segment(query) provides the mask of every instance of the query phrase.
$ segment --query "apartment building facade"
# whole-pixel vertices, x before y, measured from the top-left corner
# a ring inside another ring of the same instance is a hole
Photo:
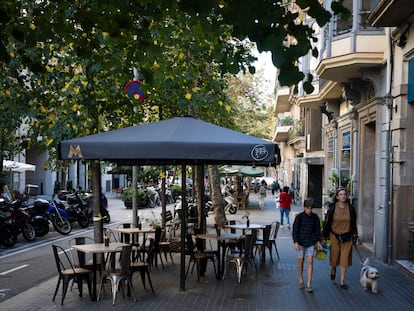
[[[281,166],[286,167],[288,161],[295,172],[299,170],[300,174],[290,174],[300,186],[302,196],[315,196],[319,206],[323,207],[337,186],[347,187],[352,202],[357,209],[360,240],[374,251],[375,256],[390,263],[411,257],[407,241],[410,237],[407,222],[414,219],[413,195],[414,183],[413,157],[414,153],[412,129],[414,125],[414,109],[410,95],[414,97],[411,85],[414,81],[414,35],[411,25],[414,9],[414,2],[406,0],[345,0],[343,4],[351,10],[353,16],[345,22],[335,17],[320,30],[320,55],[314,68],[309,60],[303,61],[302,71],[314,71],[317,77],[315,81],[315,92],[311,94],[297,93],[283,96],[282,89],[278,94],[275,111],[277,115],[290,114],[305,124],[301,152],[296,142],[276,134],[274,140],[290,150],[283,153]],[[325,1],[324,5],[329,8],[332,1]],[[277,124],[275,134],[279,132]]]

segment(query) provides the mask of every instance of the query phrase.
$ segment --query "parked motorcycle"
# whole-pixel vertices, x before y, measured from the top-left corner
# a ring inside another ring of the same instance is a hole
[[[87,203],[82,200],[78,192],[72,194],[68,194],[65,201],[57,199],[54,200],[55,204],[60,208],[66,210],[64,211],[68,214],[68,218],[71,223],[78,222],[81,228],[87,228],[90,224],[88,212],[88,207]]]
[[[108,209],[108,202],[106,197],[103,193],[102,196],[101,201],[101,213],[102,221],[105,223],[109,223],[111,219]],[[85,201],[88,207],[88,211],[89,221],[92,222],[93,220],[93,195],[91,194],[87,194],[84,198]]]
[[[20,200],[8,201],[3,198],[4,202],[1,206],[2,211],[7,214],[9,212],[11,219],[11,223],[16,236],[21,233],[26,241],[32,241],[36,239],[36,234],[34,229],[30,222],[31,218],[30,213],[28,209],[22,206],[22,201]]]
[[[72,226],[68,218],[69,217],[65,210],[61,209],[62,208],[57,207],[55,203],[44,199],[37,198],[34,202],[34,207],[39,214],[45,215],[52,224],[55,230],[60,233],[64,235],[69,234],[72,230]]]
[[[17,240],[17,235],[16,235],[14,227],[11,221],[11,213],[6,212],[0,209],[0,244],[8,248],[12,247],[16,244]],[[0,198],[0,206],[4,204],[5,200],[2,198]]]
[[[46,235],[49,231],[49,223],[47,215],[44,212],[44,210],[39,211],[39,208],[35,208],[35,207],[36,206],[32,205],[27,207],[30,212],[31,217],[30,222],[34,229],[37,237],[42,237]]]

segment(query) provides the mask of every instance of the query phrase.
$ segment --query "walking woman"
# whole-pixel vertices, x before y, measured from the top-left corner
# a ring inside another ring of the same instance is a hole
[[[353,241],[357,239],[356,212],[354,208],[348,201],[347,196],[346,189],[342,188],[338,188],[332,204],[330,203],[323,230],[323,238],[331,240],[330,257],[331,272],[330,275],[331,280],[335,280],[336,274],[336,266],[339,265],[340,275],[340,286],[343,290],[349,288],[345,283],[346,272],[348,267],[352,266],[352,247]]]

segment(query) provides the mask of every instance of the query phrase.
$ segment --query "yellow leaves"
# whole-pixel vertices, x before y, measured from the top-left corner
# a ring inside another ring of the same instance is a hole
[[[193,86],[192,91],[195,93],[201,90],[202,89],[198,87],[194,87]]]
[[[87,87],[88,83],[87,81],[81,81],[81,82],[85,89]]]
[[[53,70],[52,69],[50,66],[46,65],[45,68],[48,73],[49,73]]]
[[[36,28],[36,24],[35,26],[32,22],[30,25],[30,29],[33,30],[37,29]]]
[[[231,106],[227,104],[226,106],[225,104],[225,110],[228,112],[232,111],[231,110]]]
[[[161,171],[159,175],[160,178],[166,178],[166,175],[164,171]]]
[[[48,146],[52,144],[54,140],[50,138],[48,140],[47,138],[45,142],[46,146]]]
[[[9,54],[13,59],[15,57],[15,53],[12,51],[11,50]]]
[[[160,65],[158,63],[154,63],[152,67],[153,70],[159,70],[160,69]]]
[[[46,113],[47,110],[46,109],[43,105],[40,107],[40,110],[42,114]]]
[[[224,105],[223,101],[220,100],[219,102],[219,106],[223,106]]]
[[[191,100],[192,96],[192,94],[191,93],[187,93],[185,96],[185,97],[187,100]]]
[[[5,94],[7,95],[5,96],[10,96],[11,94],[10,90],[6,90]]]
[[[109,33],[107,32],[102,32],[102,36],[105,40],[109,35]]]
[[[185,56],[183,52],[180,52],[178,56],[179,60],[180,60],[184,59],[184,55]]]
[[[78,110],[78,105],[76,104],[74,104],[71,109],[73,112],[77,112]]]
[[[153,22],[155,21],[151,21],[151,22],[148,29],[150,30],[155,27],[156,23]]]
[[[87,33],[83,32],[82,35],[83,38],[87,38]]]

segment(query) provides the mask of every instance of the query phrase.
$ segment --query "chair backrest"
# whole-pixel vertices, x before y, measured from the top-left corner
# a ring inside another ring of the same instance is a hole
[[[245,246],[244,257],[250,259],[254,257],[253,250],[254,252],[254,248],[257,238],[257,230],[255,229],[253,229],[251,233],[245,236]]]
[[[155,231],[154,240],[154,246],[156,249],[156,251],[159,247],[159,244],[161,240],[162,232],[162,228],[160,227],[156,227]]]
[[[151,267],[154,260],[154,258],[156,255],[156,248],[154,246],[154,242],[155,240],[151,238],[149,243],[148,250],[148,255],[145,261]]]
[[[268,242],[271,234],[272,226],[273,225],[266,225],[264,229],[263,230],[263,242],[266,243]]]
[[[124,275],[129,275],[131,272],[130,266],[131,264],[131,258],[132,246],[130,245],[126,246],[123,246],[122,249],[120,257],[121,274]]]
[[[193,239],[191,234],[187,234],[186,237],[186,244],[188,253],[193,259],[195,255],[194,247],[194,244]]]
[[[78,256],[74,256],[73,252],[76,250],[72,250],[72,246],[75,245],[94,244],[94,240],[93,239],[89,237],[82,236],[80,237],[75,237],[69,240],[70,254],[70,258],[72,262],[72,264],[76,265],[76,264],[81,267],[85,265],[86,259],[86,255],[84,252],[76,251],[77,255]],[[75,258],[77,257],[77,263],[75,259]]]
[[[75,270],[72,262],[66,251],[60,246],[56,245],[53,244],[52,246],[55,260],[57,268],[59,274],[62,275],[62,274],[64,270],[68,270],[71,269],[75,274]]]
[[[169,210],[168,209],[165,213],[165,222],[168,223],[172,221],[173,221],[173,216],[171,211]]]
[[[270,235],[270,239],[275,240],[276,240],[278,232],[280,227],[280,222],[278,221],[276,221],[272,223],[272,230]]]
[[[120,242],[125,243],[130,243],[130,234],[126,234],[121,232],[119,232],[118,238]],[[131,224],[129,223],[123,223],[119,225],[118,224],[118,228],[131,228]]]

